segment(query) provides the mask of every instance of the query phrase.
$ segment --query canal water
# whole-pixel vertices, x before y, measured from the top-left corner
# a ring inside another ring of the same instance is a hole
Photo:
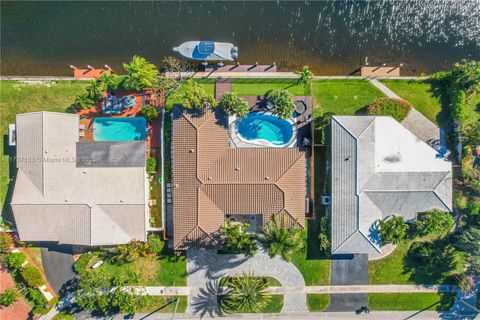
[[[204,39],[231,42],[239,47],[239,62],[244,63],[277,64],[280,70],[296,70],[307,63],[318,75],[347,75],[353,72],[368,58],[370,64],[404,65],[402,75],[426,73],[446,67],[463,58],[480,59],[480,1],[417,0],[413,1],[257,1],[133,2],[96,1],[88,2],[1,2],[1,75],[70,75],[69,65],[100,67],[107,64],[120,73],[122,62],[128,61],[135,53],[143,56],[159,65],[165,55],[175,55],[171,48],[185,41]]]

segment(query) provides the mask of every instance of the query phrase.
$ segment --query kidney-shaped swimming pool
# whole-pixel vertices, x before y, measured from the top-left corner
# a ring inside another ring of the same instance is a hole
[[[236,128],[236,132],[239,138],[249,143],[267,146],[278,147],[283,147],[287,146],[292,142],[294,138],[293,123],[287,120],[268,114],[252,112],[245,118],[237,122]]]

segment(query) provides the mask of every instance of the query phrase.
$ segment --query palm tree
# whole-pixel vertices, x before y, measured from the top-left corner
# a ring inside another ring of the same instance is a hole
[[[306,86],[310,83],[313,78],[314,74],[309,69],[307,65],[303,66],[303,67],[301,71],[294,72],[300,77],[297,79],[297,83],[302,84],[305,86]]]
[[[132,60],[129,64],[124,63],[123,66],[126,71],[127,71],[128,75],[124,82],[125,89],[137,91],[145,88],[149,88],[154,87],[157,83],[158,79],[157,78],[159,72],[156,66],[145,59],[145,58],[135,55]]]
[[[304,238],[302,230],[299,228],[298,224],[294,223],[290,226],[287,226],[287,220],[285,215],[282,223],[279,223],[277,215],[268,223],[266,227],[261,229],[263,237],[259,239],[267,246],[268,255],[273,256],[281,255],[285,261],[290,261],[294,252],[304,248]]]
[[[378,232],[381,238],[383,244],[398,244],[403,241],[407,234],[408,226],[404,221],[404,217],[392,215],[390,219],[384,220],[379,221],[379,228]]]
[[[460,235],[456,238],[455,246],[460,250],[466,253],[469,266],[470,270],[476,273],[480,273],[480,228],[473,226],[466,230]]]
[[[18,300],[19,294],[17,290],[15,289],[5,289],[3,293],[0,294],[0,306],[8,307],[9,306],[13,304]]]
[[[260,277],[255,277],[253,273],[246,274],[245,273],[241,276],[228,277],[225,282],[226,286],[226,292],[219,297],[219,305],[224,312],[261,312],[266,306],[270,302],[271,296],[267,295],[265,291],[268,287],[268,281]]]

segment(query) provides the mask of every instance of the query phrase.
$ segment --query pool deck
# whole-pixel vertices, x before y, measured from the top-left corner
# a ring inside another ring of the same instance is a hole
[[[311,140],[311,123],[313,119],[312,115],[313,107],[312,96],[294,96],[292,98],[293,102],[303,102],[306,106],[306,110],[296,118],[295,129],[297,135],[296,146],[302,150],[305,150],[302,142],[306,138]],[[239,96],[247,102],[251,111],[266,111],[266,102],[269,97],[263,96]],[[216,101],[219,101],[222,95],[226,92],[231,92],[231,79],[217,79],[215,86],[215,97]],[[233,141],[233,144],[238,146],[239,141]],[[265,146],[257,146],[261,148]],[[251,147],[253,145],[247,144]]]

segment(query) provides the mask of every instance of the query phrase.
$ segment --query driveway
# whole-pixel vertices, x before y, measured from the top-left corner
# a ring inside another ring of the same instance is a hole
[[[216,293],[218,289],[218,281],[223,277],[229,275],[240,275],[244,272],[253,272],[257,276],[269,276],[278,280],[283,287],[304,287],[305,283],[302,275],[296,267],[291,263],[285,261],[279,257],[270,258],[266,252],[261,249],[253,258],[247,258],[243,255],[221,254],[217,254],[215,250],[189,250],[187,253],[187,285],[190,287],[196,287],[200,288],[200,293],[189,298],[189,304],[187,312],[201,316],[207,315],[215,316],[220,314],[218,308],[216,297]],[[281,312],[307,312],[306,299],[306,295],[302,293],[284,294],[284,304]]]
[[[331,285],[364,285],[368,284],[368,254],[357,254],[353,255],[335,255],[332,257],[331,270]],[[330,294],[330,304],[326,311],[330,312],[349,311],[354,311],[360,307],[368,304],[368,293],[351,293],[347,294]]]
[[[54,291],[58,294],[64,283],[76,276],[75,272],[73,270],[73,264],[72,247],[63,245],[53,244],[49,244],[41,248],[42,262],[47,279]]]

